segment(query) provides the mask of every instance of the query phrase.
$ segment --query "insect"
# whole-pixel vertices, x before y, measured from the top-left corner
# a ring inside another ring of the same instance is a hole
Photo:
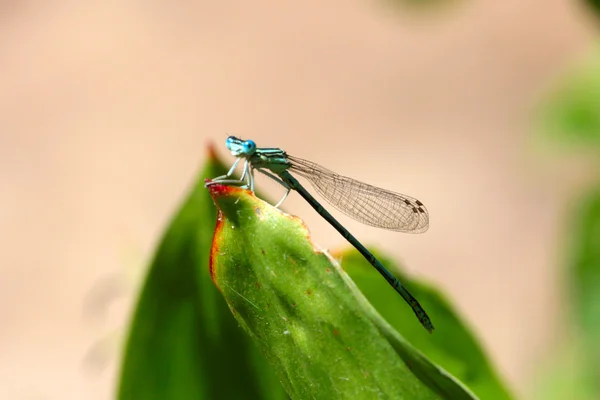
[[[243,140],[230,135],[226,141],[226,146],[237,159],[227,174],[214,179],[206,184],[229,184],[241,186],[254,191],[254,170],[258,171],[268,176],[286,188],[286,193],[276,205],[277,208],[286,198],[292,190],[296,191],[366,259],[408,303],[424,328],[431,333],[434,329],[431,320],[421,305],[409,292],[381,263],[374,255],[370,252],[317,201],[291,173],[292,172],[310,181],[317,192],[339,211],[364,224],[385,229],[410,233],[421,233],[427,231],[429,224],[429,215],[424,205],[417,199],[373,186],[335,173],[315,163],[289,155],[284,150],[277,148],[258,148],[253,140]],[[231,177],[240,161],[244,161],[243,171],[239,180]]]

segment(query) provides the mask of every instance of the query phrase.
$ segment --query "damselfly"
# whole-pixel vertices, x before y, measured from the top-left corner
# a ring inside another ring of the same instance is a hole
[[[288,155],[284,150],[277,148],[258,148],[253,140],[244,140],[231,136],[226,139],[226,146],[237,159],[227,174],[214,179],[206,184],[230,184],[245,187],[254,191],[254,171],[256,170],[268,176],[286,188],[286,193],[276,206],[277,207],[283,202],[293,188],[328,222],[351,244],[352,244],[404,299],[408,303],[423,326],[431,333],[434,328],[430,319],[420,304],[398,280],[346,229],[289,173],[294,172],[310,181],[317,192],[338,210],[358,221],[371,226],[408,233],[421,233],[428,229],[429,217],[425,206],[417,199],[369,185],[335,173],[312,162]],[[231,178],[235,170],[241,160],[244,160],[243,172],[239,180]]]

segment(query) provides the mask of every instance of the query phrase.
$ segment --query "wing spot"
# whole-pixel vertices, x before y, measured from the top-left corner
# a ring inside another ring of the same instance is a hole
[[[418,200],[416,200],[415,203],[419,206],[423,206],[423,203]]]
[[[419,212],[417,208],[416,207],[412,207],[412,211],[415,213],[418,213]]]

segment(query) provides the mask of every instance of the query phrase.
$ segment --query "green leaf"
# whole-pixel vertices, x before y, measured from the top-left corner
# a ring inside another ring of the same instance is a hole
[[[451,10],[450,6],[454,6],[462,3],[462,1],[452,0],[383,0],[383,5],[392,11],[410,12],[412,17],[428,17],[430,18],[434,16],[449,15],[445,12]]]
[[[566,323],[562,328],[565,332],[558,343],[554,343],[543,361],[535,387],[535,398],[554,400],[569,398],[581,400],[600,399],[600,344],[598,340],[600,334],[600,186],[581,196],[570,216],[570,222],[564,231],[567,239],[570,255],[567,261],[564,282],[568,283],[569,302]]]
[[[177,399],[278,399],[287,398],[272,369],[239,327],[212,281],[209,272],[209,254],[216,218],[216,213],[203,179],[224,174],[227,169],[211,155],[209,162],[171,223],[158,247],[141,292],[130,329],[122,365],[118,398],[123,400],[136,399],[150,400]]]
[[[314,249],[307,230],[300,220],[285,214],[254,196],[250,191],[214,184],[209,188],[220,213],[211,252],[211,274],[235,317],[272,364],[289,395],[295,399],[372,399],[376,398],[419,399],[470,399],[475,398],[465,387],[415,349],[386,322],[365,299],[348,276],[330,256]],[[429,333],[422,329],[422,335],[430,339]]]
[[[555,344],[551,347],[552,351],[548,353],[542,362],[538,372],[540,375],[536,380],[531,398],[537,399],[552,400],[577,399],[578,400],[597,400],[599,396],[598,393],[598,381],[589,380],[590,371],[587,364],[585,353],[581,342],[572,338],[564,340],[562,344]]]
[[[500,400],[513,398],[492,367],[482,348],[471,331],[443,295],[433,288],[423,283],[413,280],[398,272],[397,264],[378,253],[374,253],[380,261],[394,272],[396,276],[410,291],[427,311],[436,327],[435,335],[422,335],[423,328],[415,318],[411,309],[407,307],[394,290],[382,281],[381,277],[365,259],[355,249],[334,255],[340,260],[343,267],[370,302],[385,319],[413,345],[434,362],[442,367],[459,379],[481,399]]]
[[[539,116],[540,134],[549,136],[560,141],[561,144],[586,146],[592,145],[597,148],[600,144],[600,50],[596,49],[584,60],[576,69],[563,79],[559,86],[541,106]]]
[[[578,214],[574,219],[574,235],[572,245],[572,255],[569,268],[571,287],[571,293],[574,308],[571,314],[577,327],[576,333],[579,337],[585,366],[585,378],[595,390],[595,398],[600,397],[600,278],[600,188],[596,188],[583,197],[578,209]]]

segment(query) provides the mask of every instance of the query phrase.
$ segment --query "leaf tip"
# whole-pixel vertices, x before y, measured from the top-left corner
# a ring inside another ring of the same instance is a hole
[[[239,195],[244,192],[248,192],[252,193],[247,189],[244,189],[240,187],[221,184],[219,183],[215,183],[210,179],[205,179],[205,184],[211,196],[215,202],[225,197],[229,197],[233,195]]]
[[[217,158],[216,148],[214,142],[211,140],[209,140],[206,145],[208,152],[208,156],[211,161],[213,161],[217,160],[218,156]]]

